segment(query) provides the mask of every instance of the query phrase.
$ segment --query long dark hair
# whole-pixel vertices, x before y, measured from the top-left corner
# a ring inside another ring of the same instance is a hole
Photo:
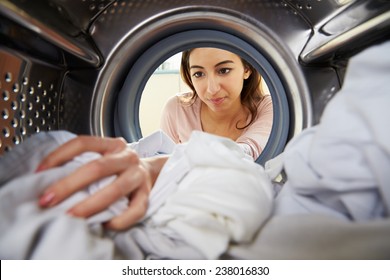
[[[243,88],[240,96],[241,104],[249,110],[250,114],[250,122],[243,127],[239,127],[238,128],[236,124],[237,129],[244,129],[251,125],[255,120],[258,112],[257,108],[264,96],[260,86],[261,81],[261,77],[257,70],[250,64],[248,62],[241,58],[244,67],[250,69],[251,74],[248,78],[244,80]],[[192,91],[192,95],[188,100],[186,97],[186,101],[191,105],[195,101],[198,96],[191,80],[190,68],[189,61],[190,54],[193,49],[188,49],[190,50],[183,51],[182,54],[180,70],[181,76],[183,80],[189,87]]]

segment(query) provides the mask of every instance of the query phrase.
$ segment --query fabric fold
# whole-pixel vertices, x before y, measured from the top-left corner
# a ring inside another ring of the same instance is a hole
[[[342,91],[331,100],[325,109],[320,122],[317,126],[307,129],[289,143],[285,148],[283,166],[288,177],[288,181],[281,192],[277,204],[277,214],[312,213],[323,213],[354,221],[365,221],[384,218],[389,216],[390,148],[390,130],[386,128],[390,115],[389,107],[390,99],[388,77],[390,70],[390,42],[386,42],[366,50],[351,59],[347,71]]]

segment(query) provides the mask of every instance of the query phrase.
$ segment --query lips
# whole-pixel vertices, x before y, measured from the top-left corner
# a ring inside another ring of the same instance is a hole
[[[223,97],[219,98],[213,98],[208,100],[214,105],[218,105],[222,104],[225,99],[226,98]]]

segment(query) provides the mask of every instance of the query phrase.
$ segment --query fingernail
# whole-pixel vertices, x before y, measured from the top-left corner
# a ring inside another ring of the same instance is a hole
[[[35,173],[41,172],[41,171],[45,170],[45,169],[44,165],[39,165],[35,171]]]
[[[52,192],[47,192],[49,193],[46,193],[40,198],[39,203],[41,206],[49,206],[50,203],[54,201],[53,200],[55,196],[56,195]]]
[[[66,213],[71,216],[76,216],[74,214],[74,210],[73,209],[69,209],[69,211],[68,209]]]

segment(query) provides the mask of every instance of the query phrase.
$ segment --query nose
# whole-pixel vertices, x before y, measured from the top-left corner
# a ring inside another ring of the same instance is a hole
[[[208,79],[208,87],[207,89],[209,94],[214,95],[220,91],[220,84],[218,78],[213,76],[209,76]]]

